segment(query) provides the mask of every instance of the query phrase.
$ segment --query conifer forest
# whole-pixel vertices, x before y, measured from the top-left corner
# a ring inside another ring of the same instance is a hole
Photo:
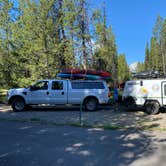
[[[86,69],[92,69],[111,72],[112,80],[120,82],[130,79],[131,74],[127,63],[125,54],[119,54],[117,50],[116,37],[111,25],[108,24],[107,19],[109,16],[106,14],[105,3],[101,2],[101,8],[96,8],[92,5],[92,1],[84,0],[0,0],[0,87],[5,88],[26,86],[37,80],[46,78],[50,79],[55,78],[57,73],[58,73],[63,69],[73,68]],[[152,36],[150,41],[147,41],[147,45],[145,45],[145,58],[143,63],[139,63],[138,71],[149,70],[157,70],[166,75],[166,19],[157,15],[155,24],[152,28]]]

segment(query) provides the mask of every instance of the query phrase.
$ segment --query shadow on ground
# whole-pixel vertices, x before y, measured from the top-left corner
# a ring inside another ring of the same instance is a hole
[[[95,126],[113,129],[114,128],[132,128],[151,129],[158,128],[164,130],[166,130],[166,122],[165,124],[166,118],[165,113],[161,113],[157,115],[148,115],[142,111],[140,110],[133,110],[129,112],[126,112],[124,108],[120,106],[119,106],[117,110],[112,106],[101,106],[100,107],[97,111],[93,112],[89,112],[85,111],[80,112],[80,108],[79,106],[57,107],[36,107],[32,108],[28,111],[18,112],[12,112],[10,107],[6,106],[0,107],[0,119],[16,120],[29,121],[39,121],[57,124],[79,124],[81,119],[81,121],[85,126]]]
[[[47,165],[54,166],[52,165],[60,166],[58,165],[71,166],[75,165],[86,166],[105,166],[109,165],[118,166],[139,165],[143,166],[144,165],[159,165],[158,161],[162,162],[160,159],[164,160],[163,156],[157,155],[157,159],[152,156],[157,152],[158,147],[155,143],[155,141],[162,143],[164,139],[157,138],[151,133],[146,133],[140,130],[135,129],[129,130],[106,130],[99,128],[83,128],[55,126],[48,126],[32,125],[29,123],[23,123],[25,124],[20,126],[19,124],[13,125],[9,124],[10,128],[3,133],[3,131],[0,135],[2,141],[0,143],[0,158],[1,166],[14,165],[12,166],[21,165],[38,165],[43,166]],[[0,128],[6,128],[6,125],[2,126],[0,122]],[[165,147],[163,147],[161,154],[164,154]],[[145,159],[142,161],[143,157]],[[12,137],[9,135],[12,134]]]

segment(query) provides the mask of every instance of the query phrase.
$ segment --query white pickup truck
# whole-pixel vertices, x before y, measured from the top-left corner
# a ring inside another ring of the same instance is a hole
[[[12,107],[14,112],[15,111],[22,111],[26,109],[28,105],[35,105],[44,104],[55,105],[76,104],[83,104],[86,110],[93,111],[97,109],[98,104],[104,104],[108,103],[109,97],[109,90],[107,86],[105,81],[101,81],[81,80],[42,80],[37,82],[33,85],[27,88],[12,89],[8,90],[7,94],[7,98],[8,102]]]

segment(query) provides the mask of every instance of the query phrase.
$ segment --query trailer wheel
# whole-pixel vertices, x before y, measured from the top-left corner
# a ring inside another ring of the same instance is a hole
[[[160,106],[158,102],[156,101],[147,101],[145,104],[145,112],[148,114],[154,115],[158,113],[159,113]]]

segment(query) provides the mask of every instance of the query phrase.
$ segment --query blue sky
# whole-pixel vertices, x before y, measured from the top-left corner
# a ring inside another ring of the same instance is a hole
[[[127,63],[130,64],[137,61],[142,62],[144,61],[144,52],[147,41],[149,41],[151,36],[152,36],[152,29],[155,23],[157,16],[158,15],[159,15],[166,18],[166,0],[105,0],[106,4],[106,13],[107,11],[108,24],[112,26],[113,30],[114,33],[116,37],[116,41],[118,48],[118,53],[123,53],[126,55]],[[96,6],[101,7],[101,5],[103,0],[93,0]]]

